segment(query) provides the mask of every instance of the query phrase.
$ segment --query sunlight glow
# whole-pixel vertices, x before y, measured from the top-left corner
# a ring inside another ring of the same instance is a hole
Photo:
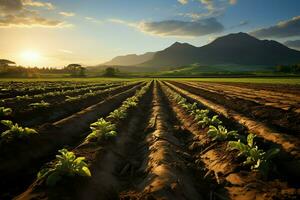
[[[24,60],[28,62],[34,63],[39,61],[40,59],[40,54],[37,52],[29,50],[25,51],[24,51],[21,55]]]

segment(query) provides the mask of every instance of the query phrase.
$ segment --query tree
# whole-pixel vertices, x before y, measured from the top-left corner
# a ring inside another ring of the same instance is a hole
[[[110,67],[109,67],[105,69],[105,71],[103,75],[108,77],[112,77],[116,76],[117,70],[117,69]]]
[[[1,66],[6,67],[7,67],[11,65],[15,65],[16,63],[12,61],[4,59],[0,59],[0,66],[3,67]]]
[[[83,67],[79,64],[70,64],[63,69],[68,72],[69,73],[70,73],[74,76],[85,76],[85,74],[86,68]]]

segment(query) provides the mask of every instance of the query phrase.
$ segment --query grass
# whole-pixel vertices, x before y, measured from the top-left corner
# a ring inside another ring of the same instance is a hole
[[[228,78],[224,77],[214,78],[179,78],[173,77],[175,78],[155,78],[161,80],[192,81],[216,82],[232,82],[253,83],[259,83],[280,84],[300,84],[300,77],[250,77]],[[104,77],[82,78],[59,78],[55,77],[57,78],[1,78],[0,81],[19,81],[23,82],[36,81],[82,81],[91,82],[112,81],[126,81],[151,80],[154,78],[127,78],[129,77],[123,78],[108,78]]]
[[[250,83],[259,83],[278,84],[300,84],[300,77],[268,77],[262,78],[258,77],[248,78],[250,77],[240,78],[229,78],[222,77],[218,78],[164,78],[164,80],[172,80],[181,81],[179,80],[186,81],[195,81],[214,82],[231,82]]]
[[[113,78],[105,77],[92,77],[94,78],[86,77],[80,78],[58,77],[54,77],[52,78],[0,78],[0,81],[6,81],[11,82],[9,81],[24,82],[29,82],[38,81],[36,82],[43,81],[66,81],[91,82],[111,81],[131,81],[142,80],[144,79],[138,78],[131,78],[125,77],[127,78],[117,77]]]

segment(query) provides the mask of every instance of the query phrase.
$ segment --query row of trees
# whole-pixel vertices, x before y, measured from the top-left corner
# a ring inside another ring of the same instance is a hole
[[[0,76],[5,76],[9,77],[10,76],[14,77],[18,76],[25,77],[34,77],[39,75],[40,74],[69,74],[74,77],[82,77],[86,76],[86,73],[87,69],[81,65],[79,64],[70,64],[61,69],[53,68],[39,68],[35,67],[31,68],[26,68],[21,66],[17,66],[15,62],[8,60],[4,59],[0,59]],[[111,77],[116,76],[117,73],[119,73],[118,69],[112,68],[113,67],[109,67],[104,70],[103,76]]]
[[[287,73],[299,74],[300,72],[300,64],[296,64],[294,65],[280,65],[276,67],[276,71],[278,72]]]

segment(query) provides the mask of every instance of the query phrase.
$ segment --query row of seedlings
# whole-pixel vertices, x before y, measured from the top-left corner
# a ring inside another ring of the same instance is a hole
[[[177,103],[181,107],[190,115],[193,116],[194,122],[207,132],[207,136],[209,137],[211,142],[227,142],[227,146],[226,150],[231,151],[235,150],[237,152],[237,156],[242,162],[242,166],[247,168],[247,167],[253,171],[257,171],[261,174],[263,178],[267,178],[269,173],[274,167],[272,160],[281,150],[277,148],[270,148],[269,150],[265,151],[261,148],[257,146],[254,140],[255,136],[254,134],[250,133],[246,136],[237,132],[239,131],[233,130],[229,131],[227,127],[223,123],[220,119],[218,115],[209,115],[210,111],[207,109],[199,109],[197,103],[189,103],[186,98],[183,97],[179,94],[169,88],[166,88],[167,93],[171,99]]]
[[[39,82],[39,84],[35,84],[38,82],[4,82],[0,83],[0,89],[1,93],[0,98],[8,98],[17,96],[21,96],[24,94],[32,94],[30,95],[38,94],[44,92],[48,92],[62,90],[71,90],[85,88],[89,87],[105,85],[104,83],[84,83],[80,82],[78,83],[74,82],[56,81],[54,82]]]
[[[50,105],[48,103],[46,106],[44,99],[49,98],[57,97],[62,96],[66,96],[66,102],[69,96],[67,95],[76,95],[78,94],[87,92],[88,94],[93,93],[96,91],[112,87],[116,85],[117,87],[117,84],[113,83],[109,83],[105,85],[104,85],[88,87],[88,88],[75,89],[67,90],[55,91],[39,94],[34,95],[30,96],[28,94],[21,96],[17,96],[13,98],[2,99],[0,103],[4,105],[9,104],[17,104],[24,101],[28,102],[29,106],[34,106],[32,107],[38,106],[38,103],[40,103],[41,107],[46,107]],[[41,100],[41,102],[29,103],[31,102],[38,101],[36,100]],[[43,104],[41,103],[44,102]]]
[[[59,101],[58,103],[54,103],[58,105],[61,105],[65,103],[69,103],[71,102],[73,103],[77,103],[81,101],[87,100],[87,99],[95,97],[100,96],[105,93],[108,93],[121,88],[128,85],[130,83],[125,83],[119,86],[113,87],[106,88],[108,89],[94,91],[90,90],[86,93],[81,95],[78,95],[73,97],[69,96],[65,96],[63,101]],[[25,106],[29,108],[25,109],[26,113],[28,111],[32,112],[36,111],[40,111],[40,109],[50,108],[53,104],[50,103],[43,100],[42,100],[39,102],[31,103],[27,106]],[[22,108],[23,108],[23,104],[18,104],[22,107],[17,110],[19,110]],[[25,110],[21,111],[23,112]]]
[[[135,95],[126,99],[119,108],[110,113],[106,118],[107,119],[101,118],[95,122],[90,125],[92,132],[87,136],[82,144],[77,147],[80,152],[80,148],[87,146],[92,145],[96,148],[98,147],[100,143],[112,141],[118,134],[118,124],[125,120],[128,116],[129,111],[136,107],[137,107],[139,101],[149,89],[151,83],[149,82],[146,86],[142,87]],[[78,176],[90,177],[92,174],[87,163],[85,157],[76,157],[75,153],[66,149],[61,149],[63,150],[59,150],[60,155],[56,155],[56,159],[50,167],[43,168],[37,175],[38,180],[42,180],[48,186],[54,186],[60,181],[67,177],[70,178]]]
[[[1,128],[0,129],[1,131],[4,130],[1,134],[0,139],[0,148],[12,142],[17,142],[21,140],[26,140],[32,136],[38,134],[38,132],[34,129],[26,127],[22,127],[17,124],[18,123],[14,123],[10,120],[6,119],[3,118],[7,118],[11,116],[12,112],[13,112],[11,108],[0,107]]]

